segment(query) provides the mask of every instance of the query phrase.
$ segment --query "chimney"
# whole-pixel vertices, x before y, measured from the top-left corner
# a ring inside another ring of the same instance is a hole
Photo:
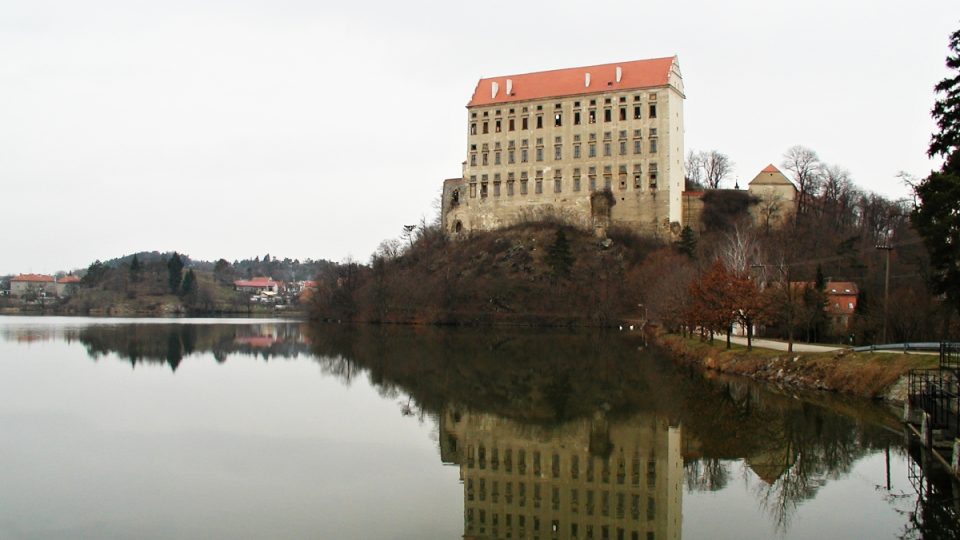
[[[616,82],[620,84],[622,77],[622,67],[618,66],[616,68]]]
[[[512,87],[512,79],[507,79],[506,84],[506,95],[509,95],[507,96],[513,95],[512,92],[513,88]]]
[[[589,87],[590,86],[590,82],[591,76],[589,72],[585,73],[585,79],[584,81],[585,87]]]
[[[496,98],[499,88],[499,84],[495,81],[494,80],[491,84],[491,96],[492,98]]]

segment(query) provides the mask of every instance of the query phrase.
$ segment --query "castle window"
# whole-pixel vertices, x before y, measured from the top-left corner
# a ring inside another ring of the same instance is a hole
[[[472,198],[476,198],[476,187],[477,187],[475,182],[471,182],[469,191],[471,199]]]
[[[477,156],[475,152],[472,152],[470,156],[470,165],[472,166],[476,166],[477,164]]]
[[[488,185],[485,181],[481,183],[480,193],[480,197],[485,199],[488,195]],[[481,464],[485,463],[481,459]],[[480,468],[484,468],[482,464]]]
[[[538,129],[542,129],[543,125],[543,119],[542,115],[537,115],[536,118],[536,128]]]
[[[524,148],[521,149],[521,163],[527,163],[528,161],[528,149],[524,147]]]
[[[657,135],[657,128],[650,128],[649,131],[649,137],[656,137]]]
[[[637,105],[635,106],[634,107],[634,119],[641,119],[642,117],[641,110],[642,112],[642,107],[638,105]]]
[[[619,139],[626,139],[627,137],[627,131],[625,130],[620,130],[619,133]]]
[[[596,143],[594,142],[590,142],[588,146],[588,157],[593,158],[597,157],[596,156]]]
[[[611,140],[612,136],[612,132],[608,131],[607,131],[603,133],[603,139],[606,140]]]
[[[649,140],[650,146],[650,153],[657,153],[657,138],[653,138]]]
[[[489,115],[489,111],[484,111],[483,113],[483,117],[488,117]]]
[[[642,189],[642,175],[640,174],[635,174],[634,177],[634,189],[638,190]]]
[[[482,123],[482,133],[485,134],[489,133],[489,128],[487,120]]]
[[[591,192],[596,191],[597,186],[596,185],[596,168],[592,166],[588,170],[589,188]]]
[[[604,111],[604,122],[611,122],[612,120],[612,112],[610,108],[606,108]]]
[[[542,111],[543,110],[543,106],[541,105],[537,105],[537,109],[538,111]]]
[[[472,112],[471,115],[472,118],[476,118],[477,117],[477,113],[476,112]]]
[[[611,143],[609,142],[604,142],[603,145],[603,154],[606,158],[607,157],[611,156]]]
[[[515,120],[512,118],[511,117],[508,121],[508,128],[510,132],[515,131]]]
[[[578,111],[574,112],[574,122],[573,120],[574,125],[580,125],[581,123],[581,118],[580,113],[581,112]]]
[[[648,117],[651,118],[656,118],[657,116],[657,111],[656,104],[649,104],[649,108]]]
[[[526,172],[522,172],[520,182],[520,194],[525,196],[528,192],[528,176]]]
[[[573,158],[578,160],[581,156],[581,145],[579,144],[574,144],[573,147]]]
[[[528,117],[524,116],[521,120],[521,129],[523,130],[527,130],[528,128]]]
[[[657,94],[655,93],[649,93],[648,96],[648,100],[651,101],[656,101],[657,99]]]
[[[562,146],[560,145],[555,145],[554,160],[558,161],[562,159]]]
[[[641,138],[642,134],[642,130],[640,129],[635,129],[633,132],[633,137],[636,138]]]
[[[605,104],[610,104],[611,102],[611,98],[607,97],[606,99],[605,97]]]
[[[573,172],[573,191],[578,192],[581,190],[581,174],[579,168],[575,168]]]
[[[535,180],[535,193],[538,194],[542,194],[542,180],[543,179],[539,178]]]
[[[634,95],[634,99],[633,100],[634,102],[638,102],[641,101],[641,96],[639,95]]]
[[[596,112],[594,109],[590,109],[588,113],[588,124],[592,124],[596,123]]]
[[[595,99],[591,99],[589,103],[591,106],[595,106],[596,105],[596,101]]]
[[[619,112],[619,119],[624,122],[627,118],[627,108],[625,107],[620,107]]]
[[[472,135],[476,135],[477,133],[477,126],[475,122],[474,122],[470,124],[470,134]]]
[[[562,174],[560,169],[556,169],[554,176],[554,193],[561,193],[562,179]]]
[[[597,133],[590,133],[589,136],[589,140],[591,141],[595,141],[597,137],[596,134]]]
[[[562,113],[557,112],[554,116],[554,127],[558,127],[562,126]]]
[[[499,197],[501,194],[501,182],[499,181],[495,181],[494,184],[494,193],[493,193],[495,197]]]
[[[488,154],[487,152],[483,152],[482,155],[482,165],[486,166],[487,164],[488,166]]]
[[[501,122],[503,122],[499,119],[498,119],[496,120],[495,121],[495,131],[496,133],[500,133],[501,131]]]
[[[619,155],[626,155],[627,153],[627,143],[625,140],[621,140],[620,142],[619,140]]]
[[[515,162],[515,152],[512,148],[508,150],[508,164],[514,164]]]
[[[604,180],[604,189],[610,190],[612,186],[612,167],[608,165],[609,166],[604,166],[604,174],[603,172]]]
[[[501,163],[501,153],[500,151],[496,151],[494,155],[494,164],[496,165],[500,165]]]
[[[538,162],[542,162],[544,158],[543,153],[543,147],[539,145],[536,149],[536,161]]]
[[[620,165],[618,170],[618,174],[619,188],[622,190],[626,190],[627,186],[627,169],[626,165]]]

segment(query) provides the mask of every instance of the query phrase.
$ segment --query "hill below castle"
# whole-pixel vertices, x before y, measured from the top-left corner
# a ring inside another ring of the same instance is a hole
[[[673,279],[667,268],[681,264],[686,257],[657,240],[614,230],[604,240],[572,227],[553,223],[527,223],[496,231],[478,232],[460,240],[450,240],[437,230],[423,227],[405,248],[394,245],[378,250],[369,265],[351,264],[341,265],[334,274],[321,276],[312,310],[314,319],[404,323],[469,324],[603,325],[642,319],[648,294],[658,285],[655,274]]]

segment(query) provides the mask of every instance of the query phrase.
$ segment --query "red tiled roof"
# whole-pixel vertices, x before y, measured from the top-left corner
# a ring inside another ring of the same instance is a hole
[[[255,277],[249,280],[238,280],[234,281],[234,285],[238,287],[268,287],[279,286],[279,283],[267,277]]]
[[[612,90],[624,90],[667,86],[671,67],[676,57],[660,58],[554,70],[524,74],[485,78],[479,80],[468,107],[555,97],[604,92]],[[621,81],[616,81],[616,67],[621,67]],[[590,76],[590,85],[586,86],[585,79],[588,72]],[[498,87],[495,97],[492,90],[494,82]],[[506,91],[510,80],[510,94]]]
[[[59,283],[65,284],[78,283],[81,281],[78,277],[71,275],[67,275],[69,276],[64,276],[56,280]]]
[[[776,167],[772,164],[770,164],[761,171],[763,173],[780,173],[781,171]]]
[[[54,278],[48,275],[30,274],[21,274],[16,277],[11,278],[11,282],[54,282]]]

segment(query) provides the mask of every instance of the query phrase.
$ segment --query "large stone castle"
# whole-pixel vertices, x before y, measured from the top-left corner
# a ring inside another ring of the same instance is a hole
[[[475,230],[490,230],[524,221],[553,217],[586,229],[601,231],[612,225],[624,226],[642,233],[663,236],[678,232],[683,225],[684,153],[683,111],[684,89],[677,57],[670,57],[480,79],[467,108],[467,154],[461,177],[444,181],[442,223],[446,231],[454,236]]]

